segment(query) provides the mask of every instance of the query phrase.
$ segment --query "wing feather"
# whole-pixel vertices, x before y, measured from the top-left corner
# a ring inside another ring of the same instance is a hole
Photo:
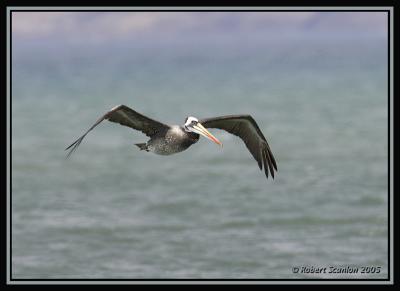
[[[216,128],[224,130],[241,138],[252,155],[257,162],[261,171],[264,166],[264,171],[267,178],[268,178],[269,171],[274,179],[274,168],[277,172],[277,167],[275,159],[267,141],[254,119],[249,115],[230,115],[228,116],[223,116],[198,120],[205,128]]]
[[[81,143],[85,136],[99,124],[104,120],[120,124],[142,132],[150,137],[154,135],[161,130],[169,128],[169,126],[145,116],[124,105],[120,105],[113,108],[97,120],[94,125],[89,128],[85,133],[69,146],[65,149],[69,151],[67,157],[71,155]]]

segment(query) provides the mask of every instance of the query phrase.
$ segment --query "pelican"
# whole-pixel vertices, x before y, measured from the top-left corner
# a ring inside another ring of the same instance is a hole
[[[199,140],[200,135],[208,139],[222,147],[222,143],[213,135],[206,128],[215,128],[224,130],[241,138],[252,155],[257,162],[261,171],[263,168],[267,179],[269,174],[274,178],[274,168],[277,172],[277,167],[276,162],[266,139],[254,119],[249,115],[232,115],[200,119],[190,116],[185,119],[184,125],[167,125],[143,115],[124,105],[117,105],[98,119],[85,133],[64,150],[69,150],[67,157],[69,157],[77,148],[88,133],[104,120],[120,124],[142,132],[150,138],[146,143],[140,143],[134,144],[142,150],[160,155],[169,155],[184,151]]]

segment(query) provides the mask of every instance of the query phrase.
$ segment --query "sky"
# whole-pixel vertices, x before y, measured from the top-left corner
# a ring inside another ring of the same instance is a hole
[[[258,34],[279,35],[283,33],[301,34],[306,33],[314,33],[338,35],[343,34],[356,34],[385,36],[387,32],[387,12],[313,12],[308,12],[12,12],[12,30],[13,38],[28,40],[36,39],[41,40],[45,39],[60,40],[68,42],[80,42],[99,43],[128,38],[168,38],[177,39],[182,36],[199,37],[211,36],[220,37],[228,37],[232,34]]]

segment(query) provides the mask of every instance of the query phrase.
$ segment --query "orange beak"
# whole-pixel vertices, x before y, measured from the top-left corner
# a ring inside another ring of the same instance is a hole
[[[198,123],[192,127],[196,133],[197,133],[205,137],[214,142],[222,147],[223,146],[221,142],[206,129],[201,123]]]

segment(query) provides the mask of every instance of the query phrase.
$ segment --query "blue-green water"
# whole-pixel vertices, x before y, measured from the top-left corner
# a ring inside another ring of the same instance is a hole
[[[12,278],[203,278],[387,278],[388,265],[387,102],[387,39],[378,37],[332,38],[327,36],[253,42],[249,40],[211,41],[186,44],[162,42],[152,46],[107,44],[100,47],[72,45],[67,47],[35,44],[27,48],[16,40],[13,48],[12,107]],[[147,136],[106,121],[90,133],[70,160],[66,160],[64,148],[84,132],[101,114],[120,103],[166,123],[181,124],[189,114],[199,118],[229,114],[252,114],[269,141],[279,166],[275,180],[267,180],[241,141],[222,131],[212,131],[225,144],[223,149],[203,139],[186,152],[167,157],[141,152],[132,144],[147,141]],[[380,274],[293,274],[293,266],[380,266]]]

